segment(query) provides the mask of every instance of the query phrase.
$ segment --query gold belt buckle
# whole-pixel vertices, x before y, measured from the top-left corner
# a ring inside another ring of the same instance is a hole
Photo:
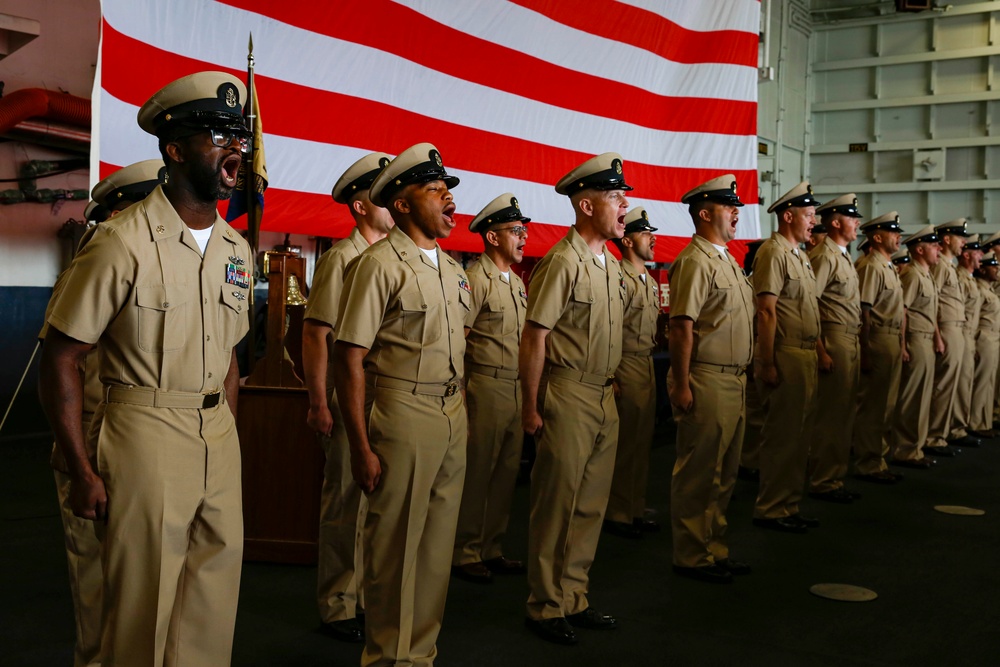
[[[458,389],[457,384],[448,384],[446,387],[445,396],[448,397],[452,396],[457,393]]]

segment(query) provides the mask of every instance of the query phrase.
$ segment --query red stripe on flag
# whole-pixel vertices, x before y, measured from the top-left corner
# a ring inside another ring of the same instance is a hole
[[[388,105],[345,95],[321,91],[258,75],[255,79],[267,133],[330,144],[397,153],[416,143],[431,141],[441,150],[450,168],[553,185],[572,167],[591,157],[585,153],[563,149],[430,118]],[[140,106],[158,89],[173,80],[197,71],[224,68],[157,49],[121,34],[105,22],[103,48],[103,89],[126,103]],[[677,202],[687,190],[724,173],[722,169],[700,169],[654,166],[630,161],[625,155],[626,180],[636,189],[635,195],[648,199]],[[758,175],[756,170],[735,171],[740,193],[749,193],[744,202],[756,203]],[[148,71],[148,62],[157,62],[155,74]],[[245,73],[229,68],[230,73],[241,78]],[[268,216],[272,215],[271,200],[268,196]]]
[[[592,0],[568,3],[563,0],[509,0],[516,4],[536,12],[567,26],[609,39],[638,47],[671,61],[688,64],[709,63],[731,64],[756,68],[758,56],[758,35],[742,31],[726,30],[703,32],[687,29],[653,12],[609,0]]]
[[[658,95],[634,86],[572,70],[472,36],[441,24],[413,10],[387,0],[348,0],[318,4],[305,13],[296,3],[267,0],[217,0],[222,3],[261,14],[299,28],[397,55],[427,68],[465,80],[562,108],[622,121],[657,130],[747,135],[756,134],[756,102]],[[745,58],[757,58],[756,36],[752,42],[732,46],[746,51]],[[583,11],[585,15],[592,15],[589,2],[568,4],[566,12]],[[712,50],[727,51],[726,42],[729,36],[708,42]],[[685,39],[685,44],[695,41],[693,36]]]
[[[346,207],[335,203],[330,196],[303,193],[269,188],[265,195],[267,207],[261,230],[337,239],[346,238],[355,224]],[[525,250],[527,257],[541,257],[568,232],[568,227],[532,221],[529,225],[529,235]],[[479,235],[468,231],[469,215],[457,215],[458,224],[449,237],[440,241],[442,247],[449,250],[478,253],[483,251],[482,241]],[[654,249],[654,261],[659,262],[671,262],[690,241],[690,237],[656,235],[657,243]],[[741,262],[746,250],[746,241],[733,241],[729,246],[737,260]],[[101,161],[99,177],[104,178],[121,167]],[[246,216],[229,223],[236,229],[246,230]],[[220,202],[220,214],[224,214],[227,202]],[[302,216],[301,211],[309,211],[309,217]]]

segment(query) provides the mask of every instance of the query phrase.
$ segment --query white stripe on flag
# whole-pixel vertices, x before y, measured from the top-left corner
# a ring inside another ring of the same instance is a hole
[[[621,3],[649,11],[661,16],[690,30],[702,32],[725,30],[733,30],[758,34],[760,29],[760,0],[616,0]]]

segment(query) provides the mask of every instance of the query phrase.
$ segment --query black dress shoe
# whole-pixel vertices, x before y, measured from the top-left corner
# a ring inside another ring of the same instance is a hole
[[[894,459],[890,462],[892,465],[921,470],[925,470],[934,466],[936,462],[927,457],[920,459]]]
[[[617,621],[613,616],[602,614],[591,607],[589,607],[583,611],[573,614],[567,615],[566,618],[570,625],[580,628],[596,630],[609,630],[617,628]]]
[[[341,620],[321,623],[321,631],[325,634],[343,642],[354,643],[363,643],[365,639],[363,627],[355,618]]]
[[[924,447],[922,451],[926,455],[937,457],[945,457],[950,458],[955,457],[960,450],[950,446],[942,446],[938,447]]]
[[[979,438],[967,435],[963,437],[954,439],[948,441],[948,444],[952,446],[963,446],[973,448],[977,448],[981,447],[981,441]]]
[[[608,533],[629,539],[640,539],[643,534],[641,529],[632,524],[609,520],[605,520],[603,524],[603,530]]]
[[[522,561],[508,559],[503,556],[483,561],[482,564],[494,574],[522,574],[526,573],[526,568]]]
[[[730,558],[728,559],[716,560],[715,564],[719,567],[727,571],[732,575],[741,576],[750,574],[752,571],[751,567],[748,563],[734,560]]]
[[[992,428],[984,431],[977,431],[973,430],[969,432],[969,435],[981,439],[979,440],[988,439],[992,439],[998,437],[997,431]]]
[[[760,473],[759,469],[748,468],[740,465],[737,472],[737,477],[740,479],[750,481],[759,481]]]
[[[659,532],[662,529],[658,521],[642,518],[634,518],[632,526],[645,533]]]
[[[692,579],[709,583],[729,584],[733,582],[733,575],[727,570],[717,564],[694,567],[686,567],[673,565],[672,569],[677,575]]]
[[[897,473],[893,473],[887,470],[869,474],[863,474],[859,473],[854,475],[855,479],[872,483],[888,485],[895,484],[903,479],[904,475]]]
[[[842,488],[836,489],[824,492],[809,492],[808,497],[828,502],[842,504],[849,504],[853,503],[854,499],[853,495]]]
[[[818,528],[820,525],[820,521],[814,518],[803,516],[800,514],[794,514],[786,518],[808,528]]]
[[[756,526],[776,530],[781,532],[796,533],[806,533],[808,528],[804,525],[791,519],[791,517],[783,517],[779,518],[754,518],[752,522]]]
[[[459,578],[473,583],[486,584],[492,583],[492,573],[483,562],[473,562],[452,567],[452,574]]]
[[[541,638],[554,643],[565,645],[576,645],[578,641],[574,631],[565,618],[555,618],[536,620],[529,618],[525,618],[525,626]]]

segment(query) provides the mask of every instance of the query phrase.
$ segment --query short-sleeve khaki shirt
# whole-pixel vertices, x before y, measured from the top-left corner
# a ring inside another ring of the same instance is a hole
[[[715,246],[696,234],[690,243],[679,253],[671,267],[669,274],[671,289],[671,318],[685,317],[693,320],[694,341],[691,360],[725,366],[747,366],[752,358],[754,309],[752,288],[743,271],[727,252],[723,256]]]
[[[992,290],[992,284],[987,281],[980,278],[976,278],[977,287],[980,291],[983,299],[980,311],[980,316],[978,327],[980,332],[1000,333],[1000,297]]]
[[[536,266],[531,275],[526,319],[550,330],[546,340],[546,361],[549,365],[612,378],[621,358],[623,309],[625,298],[624,278],[619,262],[606,250],[604,266],[572,226],[566,236],[554,245]]]
[[[508,272],[509,281],[505,279],[490,257],[484,254],[466,270],[471,290],[470,309],[466,317],[465,326],[470,329],[466,339],[467,346],[466,359],[470,363],[517,372],[520,340],[524,325],[527,306],[527,294],[522,279],[513,271]]]
[[[343,289],[345,275],[348,264],[370,246],[356,226],[348,237],[338,242],[321,256],[314,271],[313,282],[304,316],[305,318],[319,321],[335,329],[340,299]]]
[[[445,384],[463,378],[465,347],[464,324],[471,296],[467,277],[458,262],[437,248],[439,269],[400,228],[394,227],[387,237],[374,244],[349,265],[337,320],[337,339],[368,349],[364,362],[367,373],[415,383]]]
[[[659,310],[659,290],[655,280],[645,270],[641,272],[630,262],[625,261],[621,263],[626,289],[623,329],[623,338],[622,351],[628,353],[648,353],[656,346],[655,340],[656,327]]]
[[[957,272],[964,296],[964,308],[966,320],[965,329],[967,335],[974,334],[978,327],[980,316],[980,310],[982,306],[982,295],[976,283],[976,278],[970,273],[960,266]]]
[[[191,232],[158,186],[146,199],[98,226],[94,236],[74,259],[68,280],[48,319],[49,324],[74,339],[98,345],[99,375],[103,385],[128,385],[194,393],[213,393],[221,390],[230,368],[232,350],[248,330],[247,307],[250,275],[253,264],[246,241],[217,214],[204,257]]]
[[[814,248],[808,255],[815,275],[821,323],[830,323],[842,325],[854,329],[860,327],[861,318],[858,274],[850,259],[833,240],[826,236],[823,242]]]
[[[932,267],[930,272],[935,284],[939,300],[938,319],[939,323],[966,322],[965,305],[965,295],[959,279],[954,260],[950,260],[942,256],[937,263]]]
[[[815,276],[805,252],[793,245],[779,233],[774,232],[770,238],[762,244],[754,260],[752,278],[755,295],[770,294],[778,296],[776,308],[777,318],[776,345],[783,339],[806,342],[815,341],[820,334],[820,325]]]
[[[862,304],[869,307],[870,324],[873,328],[896,330],[901,329],[904,309],[902,284],[898,274],[891,262],[878,252],[874,251],[870,255],[863,257],[858,264],[860,300]]]
[[[927,334],[934,333],[938,320],[938,293],[933,279],[929,271],[916,263],[911,263],[900,275],[904,296],[904,304],[907,314],[907,331]]]

